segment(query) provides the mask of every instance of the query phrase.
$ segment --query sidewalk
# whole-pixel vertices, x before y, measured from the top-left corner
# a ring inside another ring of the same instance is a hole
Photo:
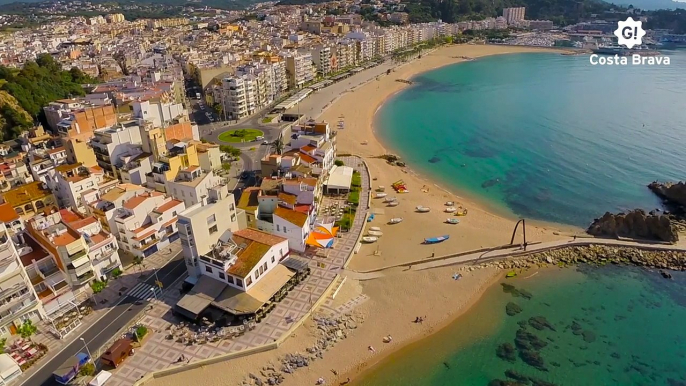
[[[112,306],[116,305],[129,289],[148,278],[156,270],[167,264],[168,261],[181,251],[181,246],[179,240],[146,258],[140,266],[130,265],[124,268],[124,273],[118,278],[109,282],[107,287],[100,293],[94,296],[98,303],[91,314],[84,316],[79,327],[72,331],[63,339],[59,339],[50,332],[50,321],[44,320],[37,324],[38,332],[30,338],[35,342],[45,344],[48,348],[48,353],[38,362],[22,374],[16,384],[20,384],[26,380],[69,345],[76,340],[98,320],[105,316]],[[88,296],[90,299],[90,288]]]

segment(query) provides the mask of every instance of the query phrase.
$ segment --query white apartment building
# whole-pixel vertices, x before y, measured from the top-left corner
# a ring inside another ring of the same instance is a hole
[[[115,221],[119,235],[119,246],[136,256],[143,258],[163,248],[178,238],[177,224],[177,214],[182,212],[185,208],[183,201],[176,200],[170,197],[166,197],[160,192],[148,192],[130,198],[121,204],[123,205],[115,211]]]
[[[198,259],[201,255],[207,254],[226,231],[235,232],[241,229],[239,218],[240,215],[237,210],[233,194],[229,193],[226,186],[217,186],[209,189],[207,199],[190,206],[178,215],[178,228],[184,256],[189,275],[198,278],[201,274]],[[247,227],[243,213],[243,228]]]
[[[17,332],[17,328],[27,319],[36,322],[46,316],[42,305],[28,276],[25,271],[13,242],[4,225],[0,223],[0,337],[6,337]]]
[[[103,193],[99,194],[94,197],[89,196],[83,197],[85,207],[88,214],[94,216],[98,219],[105,230],[115,236],[115,238],[119,238],[119,231],[115,220],[116,214],[116,209],[121,207],[125,201],[133,197],[147,192],[146,188],[137,185],[121,183]],[[93,198],[87,201],[86,198]]]
[[[525,19],[525,7],[515,7],[511,8],[503,8],[503,15],[508,24],[515,24]]]
[[[316,68],[318,73],[324,76],[329,74],[337,67],[336,53],[334,48],[333,54],[331,48],[327,45],[319,45],[311,48],[312,60]]]
[[[166,192],[177,200],[184,202],[187,208],[202,201],[203,199],[208,197],[208,191],[212,188],[218,186],[222,181],[220,177],[214,175],[212,171],[205,172],[198,166],[191,166],[178,172],[174,181],[166,181]]]
[[[287,238],[290,249],[300,252],[304,252],[306,248],[306,241],[311,231],[315,217],[313,212],[309,211],[302,211],[294,210],[294,205],[280,201],[279,206],[273,213],[273,229],[272,234]]]
[[[86,168],[78,164],[65,164],[57,167],[49,174],[49,178],[46,179],[46,183],[53,193],[59,206],[65,208],[74,208],[80,211],[85,211],[84,204],[83,195],[96,191],[101,188],[105,188],[108,183],[112,186],[117,185],[117,181],[113,179],[106,179],[104,172],[99,168]]]
[[[226,119],[239,119],[255,113],[259,107],[257,101],[257,91],[258,87],[257,80],[254,75],[236,75],[222,79],[219,92],[214,94],[219,97],[215,99],[222,105]]]
[[[252,288],[283,260],[289,255],[288,239],[247,227],[236,232],[226,233],[209,252],[198,259],[199,270],[202,275],[208,276],[239,290],[248,291]]]
[[[288,84],[290,89],[297,89],[301,88],[306,84],[314,80],[315,74],[315,70],[313,63],[311,52],[295,52],[286,56],[286,70],[288,78]]]
[[[120,155],[127,154],[134,148],[142,146],[142,141],[139,125],[134,121],[128,121],[116,125],[110,128],[95,130],[94,135],[90,142],[96,157],[98,165],[103,168],[106,173],[117,176],[116,165],[121,164]]]
[[[337,69],[339,70],[343,68],[354,66],[358,64],[357,55],[357,49],[356,45],[354,41],[349,39],[345,39],[338,42],[335,47],[336,51],[335,55],[337,59]]]
[[[151,122],[154,127],[164,127],[174,120],[183,119],[187,119],[187,112],[181,103],[175,103],[167,101],[157,100],[138,100],[131,103],[132,112],[134,118],[141,119]]]

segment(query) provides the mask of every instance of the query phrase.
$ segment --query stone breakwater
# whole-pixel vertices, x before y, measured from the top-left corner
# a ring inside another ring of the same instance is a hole
[[[607,246],[601,245],[591,245],[587,246],[578,246],[563,248],[542,252],[538,252],[518,258],[483,263],[477,266],[466,266],[461,269],[470,271],[478,267],[494,267],[502,269],[524,269],[552,265],[565,266],[583,263],[596,265],[617,264],[632,265],[660,269],[682,271],[686,271],[686,252],[662,250],[646,250],[630,247]]]
[[[347,314],[336,318],[322,317],[314,317],[313,321],[317,329],[317,333],[318,339],[314,345],[306,348],[305,353],[289,353],[279,359],[279,363],[275,365],[271,363],[261,369],[259,375],[254,373],[247,374],[249,376],[237,385],[241,386],[249,386],[278,385],[283,382],[286,374],[291,374],[301,368],[307,367],[313,362],[319,359],[323,359],[324,353],[336,344],[347,337],[350,332],[358,328],[358,325],[364,322],[364,317]]]

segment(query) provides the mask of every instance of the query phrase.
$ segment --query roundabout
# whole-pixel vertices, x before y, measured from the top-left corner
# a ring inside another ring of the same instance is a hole
[[[256,141],[258,137],[264,138],[265,134],[262,130],[251,128],[244,128],[240,129],[234,129],[228,130],[223,132],[217,137],[219,141],[226,143],[244,143]]]

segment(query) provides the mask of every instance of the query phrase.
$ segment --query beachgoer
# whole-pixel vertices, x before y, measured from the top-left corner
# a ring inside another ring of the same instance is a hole
[[[373,353],[375,353],[375,348],[374,350],[373,346],[369,345],[371,346],[368,346],[368,350],[372,352]]]
[[[573,240],[575,241],[577,236],[575,235],[573,235]]]
[[[335,369],[331,369],[331,371],[334,375],[338,375],[338,373]]]
[[[319,378],[318,379],[316,384],[318,385],[322,385],[325,384],[325,380],[321,377]]]

